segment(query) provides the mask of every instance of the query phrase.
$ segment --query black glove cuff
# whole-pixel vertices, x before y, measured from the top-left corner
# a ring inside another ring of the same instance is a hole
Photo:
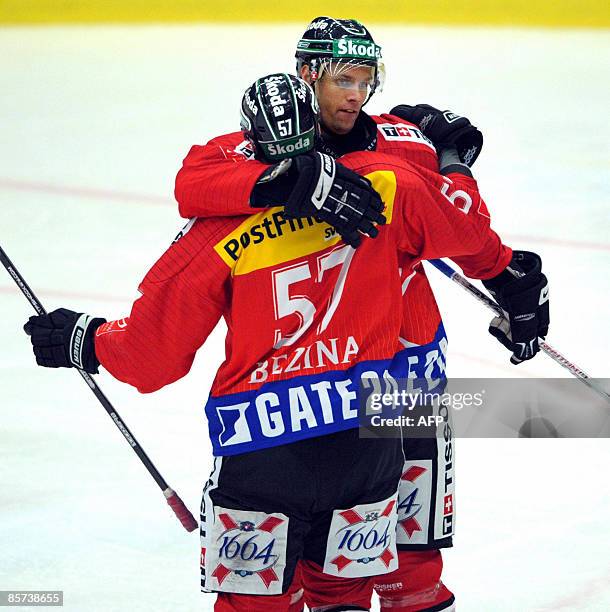
[[[490,279],[482,281],[486,289],[496,296],[498,294],[509,295],[513,293],[527,289],[536,285],[542,275],[541,270],[542,264],[540,256],[533,252],[521,251],[513,251],[513,257],[507,268],[498,275]]]
[[[69,349],[69,359],[74,366],[91,374],[98,374],[100,364],[95,352],[95,333],[98,327],[107,321],[103,318],[93,318],[85,314],[81,314],[77,320],[69,340],[68,351]]]

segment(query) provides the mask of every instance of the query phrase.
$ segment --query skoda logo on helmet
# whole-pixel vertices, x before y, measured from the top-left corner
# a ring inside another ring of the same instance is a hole
[[[271,142],[267,143],[260,143],[267,157],[272,160],[279,160],[295,156],[296,155],[307,152],[313,148],[314,142],[314,135],[312,129],[310,133],[300,136],[282,141]]]
[[[249,90],[248,92],[247,90],[244,96],[244,102],[246,105],[254,115],[258,114],[258,108],[255,102],[250,96]]]
[[[333,42],[333,55],[340,58],[344,57],[377,60],[381,58],[381,48],[371,41],[353,39],[349,38],[341,38]]]
[[[329,27],[329,23],[323,19],[315,21],[311,22],[307,28],[307,30],[323,30]]]
[[[267,100],[271,107],[274,116],[276,117],[284,115],[285,111],[284,107],[288,102],[288,100],[282,97],[282,93],[280,90],[280,84],[284,82],[285,77],[282,75],[273,75],[263,80],[262,82],[267,94]]]
[[[330,17],[317,17],[307,26],[306,31],[325,31],[331,29],[339,29],[348,34],[355,36],[367,36],[368,33],[366,29],[362,24],[355,20],[347,19],[334,19]]]

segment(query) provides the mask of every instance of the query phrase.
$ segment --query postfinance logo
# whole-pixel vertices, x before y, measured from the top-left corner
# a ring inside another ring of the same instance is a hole
[[[284,219],[282,207],[273,207],[248,217],[235,229],[215,244],[214,248],[222,260],[231,268],[233,276],[252,272],[324,250],[340,241],[341,237],[337,234],[329,238],[325,231],[329,229],[328,224],[309,217],[298,219]],[[392,171],[377,171],[366,176],[380,195],[386,206],[384,213],[389,225],[392,220],[392,215],[396,189],[396,178]]]

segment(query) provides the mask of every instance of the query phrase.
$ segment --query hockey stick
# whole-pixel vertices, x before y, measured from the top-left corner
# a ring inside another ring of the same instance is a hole
[[[470,282],[441,259],[428,260],[438,270],[460,286],[484,304],[498,316],[504,317],[504,313],[498,304],[485,294],[473,285]],[[587,374],[577,366],[544,341],[540,340],[539,344],[542,351],[571,373],[575,377],[593,390],[610,403],[610,395],[604,390]]]
[[[120,431],[162,491],[168,503],[186,530],[192,533],[197,527],[197,522],[178,495],[166,482],[162,477],[145,452],[91,376],[86,372],[77,368],[78,372],[111,418],[113,422]],[[9,274],[35,310],[38,315],[47,314],[43,306],[13,264],[0,245],[0,260]]]

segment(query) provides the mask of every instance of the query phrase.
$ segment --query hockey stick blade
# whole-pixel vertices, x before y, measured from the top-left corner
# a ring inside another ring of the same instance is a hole
[[[114,423],[165,495],[168,503],[186,530],[191,532],[197,527],[197,523],[180,498],[168,485],[114,408],[92,377],[85,371],[75,368],[108,414]],[[0,261],[23,294],[39,316],[48,313],[0,245]]]
[[[440,259],[428,260],[434,267],[484,304],[498,316],[504,316],[503,312],[499,305],[488,296],[477,288],[444,261]],[[549,344],[542,340],[539,340],[539,345],[542,351],[560,365],[566,369],[575,377],[603,398],[610,404],[610,394],[600,387],[591,377],[575,364],[566,358]]]

